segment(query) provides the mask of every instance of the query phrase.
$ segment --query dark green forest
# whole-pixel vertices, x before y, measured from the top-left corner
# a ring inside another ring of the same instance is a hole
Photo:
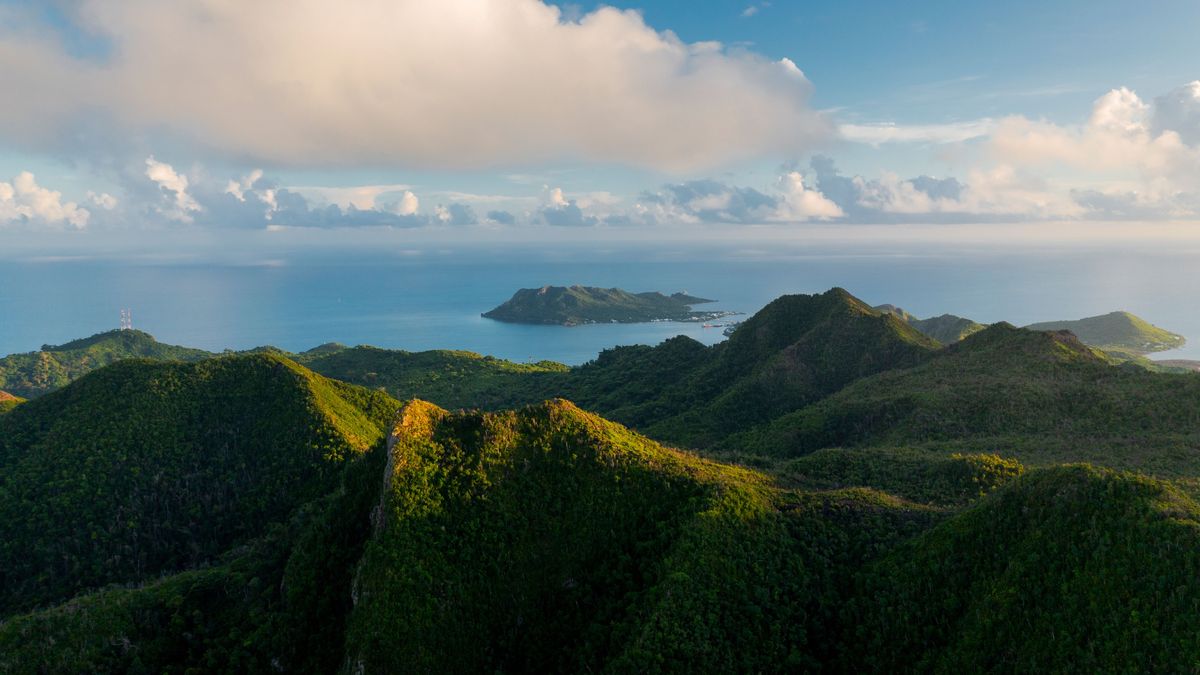
[[[712,348],[680,336],[653,347],[618,347],[581,366],[514,363],[465,352],[407,352],[330,344],[297,355],[270,348],[221,355],[161,344],[142,332],[119,331],[3,360],[0,407],[0,673],[776,672],[1196,672],[1200,666],[1200,375],[1159,372],[1081,342],[1074,334],[994,324],[941,343],[895,311],[870,307],[839,288],[826,293],[779,297]]]

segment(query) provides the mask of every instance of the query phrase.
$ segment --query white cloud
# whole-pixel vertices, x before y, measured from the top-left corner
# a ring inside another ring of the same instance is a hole
[[[90,212],[73,202],[63,200],[60,192],[51,190],[38,185],[33,174],[25,170],[14,177],[11,183],[0,181],[0,226],[22,224],[35,226],[66,227],[74,229],[83,229],[87,227],[90,216]]]
[[[1060,164],[1093,173],[1098,171],[1139,172],[1148,177],[1192,177],[1200,167],[1200,151],[1184,143],[1179,131],[1167,128],[1155,129],[1152,124],[1154,110],[1128,88],[1113,89],[1095,101],[1089,121],[1080,126],[1066,126],[1020,117],[1009,117],[1000,121],[991,141],[994,153],[1004,162],[1017,165]]]
[[[870,223],[926,221],[931,222],[964,222],[981,219],[996,220],[1024,220],[1034,218],[1069,218],[1083,215],[1085,211],[1067,191],[1011,166],[1001,165],[988,169],[971,169],[962,183],[957,178],[937,178],[925,175],[906,180],[891,172],[885,172],[877,178],[869,179],[862,176],[847,177],[839,174],[832,160],[826,157],[816,157],[811,164],[817,177],[816,186],[830,200],[840,207],[849,221]]]
[[[567,206],[569,202],[565,197],[561,187],[550,188],[549,186],[543,186],[542,197],[543,205],[549,208],[559,208]]]
[[[392,204],[390,210],[399,215],[405,216],[415,214],[419,208],[419,200],[413,192],[406,190],[396,202]]]
[[[840,217],[845,214],[840,207],[817,190],[805,186],[802,174],[796,171],[790,171],[779,177],[778,185],[781,195],[775,212],[768,220],[788,221],[821,220]]]
[[[98,193],[89,190],[87,193],[88,202],[101,209],[109,211],[113,210],[117,207],[119,200],[111,194],[105,193]]]
[[[956,143],[987,136],[995,128],[996,122],[988,117],[977,120],[941,124],[919,125],[900,125],[892,123],[842,124],[838,128],[842,136],[851,141],[877,146],[887,143],[930,143],[937,144]]]
[[[562,160],[613,162],[682,172],[762,156],[797,156],[834,133],[829,122],[809,106],[810,84],[796,65],[709,43],[688,44],[646,25],[640,13],[603,7],[569,22],[558,8],[536,0],[362,0],[350,3],[304,0],[213,1],[79,0],[77,12],[86,29],[113,41],[111,56],[103,65],[70,58],[51,34],[0,32],[0,89],[11,93],[0,112],[0,126],[11,140],[48,148],[70,128],[98,141],[120,131],[168,130],[207,149],[278,165],[384,164],[417,167],[468,168]],[[72,128],[84,110],[97,126],[114,119],[117,129]]]
[[[770,1],[763,1],[749,5],[744,8],[740,14],[741,18],[749,18],[755,16],[763,9],[769,8],[771,5]]]
[[[695,180],[682,183],[665,185],[659,191],[642,193],[630,216],[633,220],[649,224],[745,223],[752,224],[798,222],[836,218],[844,215],[842,209],[818,190],[808,187],[801,173],[793,171],[779,177],[773,190],[761,191],[755,188],[732,185],[712,179]]]
[[[179,173],[169,164],[161,162],[150,156],[145,160],[146,168],[145,175],[164,191],[172,196],[173,206],[171,210],[163,211],[164,215],[186,222],[190,222],[192,212],[201,210],[201,206],[188,192],[189,180],[187,176]]]
[[[229,181],[226,188],[226,193],[233,195],[239,202],[244,202],[246,198],[246,193],[252,190],[256,183],[260,181],[264,175],[262,169],[256,169],[240,179]]]

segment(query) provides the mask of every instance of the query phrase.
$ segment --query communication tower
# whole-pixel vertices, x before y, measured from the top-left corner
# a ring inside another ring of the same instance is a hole
[[[130,309],[122,309],[120,313],[121,315],[121,330],[133,330],[132,313]]]

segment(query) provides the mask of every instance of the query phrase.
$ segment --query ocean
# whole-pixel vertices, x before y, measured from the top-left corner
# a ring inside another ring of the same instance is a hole
[[[330,341],[408,350],[461,349],[518,361],[548,359],[578,365],[615,345],[654,344],[681,333],[710,345],[723,339],[721,330],[690,323],[666,323],[565,327],[504,324],[479,316],[524,287],[579,284],[639,291],[686,292],[720,300],[709,307],[752,313],[782,294],[820,292],[839,285],[871,304],[894,303],[922,318],[950,312],[984,322],[1007,321],[1017,325],[1127,310],[1190,339],[1187,347],[1153,357],[1200,359],[1200,271],[1195,253],[1108,248],[998,251],[979,246],[961,250],[892,250],[857,247],[734,252],[715,246],[589,250],[586,246],[544,250],[527,247],[462,247],[422,251],[303,252],[262,261],[234,263],[107,258],[0,260],[0,354],[29,351],[118,327],[121,308],[132,309],[134,325],[162,341],[216,351],[271,345],[298,352]]]

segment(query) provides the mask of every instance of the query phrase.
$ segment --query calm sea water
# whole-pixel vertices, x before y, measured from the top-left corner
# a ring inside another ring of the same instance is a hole
[[[828,252],[734,260],[717,250],[633,255],[618,252],[557,254],[445,250],[430,256],[325,256],[310,253],[261,265],[155,264],[108,261],[0,262],[0,354],[32,350],[117,327],[121,307],[132,308],[135,325],[163,341],[214,350],[241,349],[268,344],[301,351],[329,341],[414,350],[441,348],[463,349],[520,361],[548,359],[579,365],[613,345],[654,344],[680,333],[709,344],[722,340],[721,331],[684,323],[551,327],[504,324],[479,317],[481,313],[506,300],[517,288],[577,284],[670,292],[681,290],[721,300],[711,307],[752,313],[780,294],[820,292],[839,285],[873,304],[891,302],[923,317],[949,312],[988,322],[1006,320],[1015,324],[1088,316],[1123,308],[1189,338],[1188,347],[1155,358],[1200,358],[1200,269],[1193,254],[1110,251],[995,254],[983,251],[931,254],[878,252],[867,254]]]

